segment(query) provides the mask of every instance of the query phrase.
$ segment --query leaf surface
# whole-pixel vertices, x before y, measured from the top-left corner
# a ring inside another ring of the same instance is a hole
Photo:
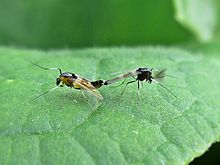
[[[206,151],[211,144],[219,140],[220,132],[220,94],[220,75],[219,71],[220,59],[216,56],[212,57],[203,55],[191,54],[180,49],[169,49],[161,47],[131,48],[98,48],[79,50],[45,51],[15,49],[1,47],[0,52],[0,62],[1,66],[0,77],[1,95],[0,126],[0,164],[110,164],[186,164]],[[167,77],[163,84],[177,95],[176,99],[168,92],[156,84],[144,83],[138,98],[137,83],[129,84],[123,96],[119,96],[124,87],[105,86],[99,89],[105,99],[93,107],[84,98],[79,90],[60,88],[30,103],[30,99],[55,86],[55,80],[60,74],[55,71],[46,71],[36,67],[26,61],[28,59],[45,67],[60,67],[64,71],[70,71],[91,80],[102,79],[109,79],[114,77],[111,73],[142,67],[167,68],[167,73],[175,77],[175,79]]]

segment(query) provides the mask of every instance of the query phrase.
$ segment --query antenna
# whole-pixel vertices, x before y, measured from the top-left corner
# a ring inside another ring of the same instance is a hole
[[[157,81],[153,79],[152,80],[152,81],[158,84],[165,89],[176,98],[177,98],[177,96],[165,86]]]
[[[47,68],[34,63],[32,61],[28,60],[26,61],[28,61],[33,65],[34,65],[42,69],[47,70],[59,70],[60,74],[62,74],[62,72],[60,68]]]

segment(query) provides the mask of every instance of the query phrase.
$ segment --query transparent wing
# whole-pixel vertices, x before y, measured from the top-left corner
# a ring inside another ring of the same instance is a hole
[[[167,76],[171,77],[173,76],[168,75],[165,73],[167,69],[162,69],[160,70],[156,69],[152,69],[153,82],[157,83],[158,84],[170,93],[176,98],[177,98],[177,97],[175,94],[160,82]]]
[[[130,69],[132,68],[128,68],[115,72],[110,73],[110,75],[115,76],[123,75],[123,74],[128,72],[132,72],[137,69],[135,68]]]
[[[97,91],[95,87],[91,84],[91,82],[83,78],[78,77],[74,82],[74,85],[81,87],[80,88],[85,90],[95,96],[97,99],[102,100],[103,100],[103,96],[101,95],[99,91]]]
[[[105,81],[105,85],[108,85],[114,83],[123,79],[125,79],[129,77],[136,76],[142,72],[139,72],[135,70],[136,71],[131,71],[121,75],[112,79],[108,80]]]
[[[153,79],[154,79],[159,82],[160,82],[167,76],[165,72],[166,72],[167,69],[162,69],[160,70],[156,69],[152,69],[152,75]]]

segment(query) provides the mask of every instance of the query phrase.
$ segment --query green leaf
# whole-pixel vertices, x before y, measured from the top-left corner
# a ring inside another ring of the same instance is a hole
[[[0,48],[0,56],[1,72],[0,76],[1,96],[0,102],[1,106],[0,117],[0,164],[121,164],[186,164],[206,151],[211,144],[219,140],[220,134],[220,94],[220,78],[219,71],[220,61],[219,57],[211,57],[200,55],[194,55],[181,50],[158,47],[149,47],[145,48],[118,48],[50,51],[46,52],[34,50],[24,50],[8,48]],[[105,99],[92,107],[84,98],[79,90],[61,88],[49,93],[34,101],[30,102],[32,98],[55,86],[55,78],[60,74],[56,71],[46,71],[36,67],[26,61],[27,59],[46,67],[59,67],[66,71],[71,71],[91,80],[113,78],[112,73],[144,66],[158,68],[168,68],[168,74],[174,76],[176,79],[167,77],[163,83],[168,88],[176,94],[178,98],[174,98],[171,94],[156,84],[144,83],[140,91],[140,97],[138,97],[137,84],[129,84],[123,96],[119,96],[124,86],[116,87],[110,86],[104,86],[99,89]]]
[[[216,13],[216,11],[214,5],[215,0],[192,0],[194,1],[186,0],[174,0],[174,2],[176,10],[176,17],[177,21],[187,28],[196,36],[198,40],[203,41],[203,42],[210,41],[213,37],[217,22]]]
[[[179,25],[173,16],[173,4],[172,0],[164,1],[159,0],[155,1],[154,0],[148,1],[143,0],[139,1],[127,0],[109,0],[105,1],[95,0],[91,1],[61,0],[20,0],[16,1],[12,0],[0,0],[0,43],[6,45],[17,45],[41,48],[48,48],[79,47],[92,46],[96,45],[100,46],[125,45],[142,45],[146,43],[155,44],[153,43],[168,44],[172,44],[178,42],[182,43],[191,39],[192,38],[188,31]]]

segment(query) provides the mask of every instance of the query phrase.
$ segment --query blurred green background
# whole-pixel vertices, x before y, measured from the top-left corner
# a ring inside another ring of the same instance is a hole
[[[153,44],[168,45],[198,41],[195,34],[193,34],[193,28],[188,27],[176,19],[177,12],[186,12],[175,5],[181,4],[188,6],[198,8],[199,7],[203,8],[206,4],[218,7],[219,1],[203,0],[200,1],[196,0],[192,3],[188,0],[135,0],[137,1],[128,0],[61,0],[0,0],[0,45],[9,45],[25,47],[40,48],[48,49],[49,48],[66,48],[100,46],[119,46],[123,45],[130,46],[153,45]],[[202,11],[192,9],[199,17],[200,13],[206,12],[206,8]],[[217,26],[212,28],[217,31]],[[213,9],[215,15],[217,10]],[[204,17],[199,18],[203,21]]]
[[[0,46],[10,46],[30,48],[43,49],[76,48],[90,47],[129,46],[164,45],[165,46],[176,46],[194,51],[204,51],[208,56],[211,52],[219,55],[220,45],[220,30],[219,26],[220,12],[220,1],[216,0],[140,0],[134,1],[130,0],[0,0]]]

